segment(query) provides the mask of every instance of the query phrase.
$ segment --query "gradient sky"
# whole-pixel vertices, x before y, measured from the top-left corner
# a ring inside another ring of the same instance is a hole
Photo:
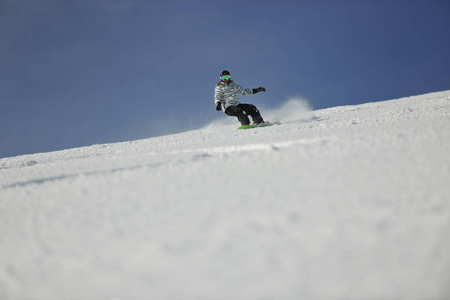
[[[0,157],[57,150],[103,143],[133,140],[198,128],[222,116],[222,112],[216,112],[213,100],[214,86],[222,69],[228,69],[235,81],[245,87],[266,86],[266,93],[241,97],[241,101],[267,108],[278,107],[291,97],[298,96],[306,98],[313,109],[378,101],[450,89],[450,1],[423,0],[336,0],[206,1],[71,0],[0,0]]]

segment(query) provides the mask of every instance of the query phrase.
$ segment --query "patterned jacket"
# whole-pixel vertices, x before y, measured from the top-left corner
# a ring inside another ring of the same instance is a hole
[[[249,88],[245,89],[231,80],[228,83],[224,81],[218,82],[215,87],[215,93],[214,98],[216,106],[219,101],[222,106],[222,110],[225,111],[225,109],[231,106],[235,106],[239,104],[237,94],[238,93],[242,95],[246,95],[253,94],[253,90]]]

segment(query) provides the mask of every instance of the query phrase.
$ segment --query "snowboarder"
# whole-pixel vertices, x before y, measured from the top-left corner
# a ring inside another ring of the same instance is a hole
[[[265,92],[266,90],[263,86],[256,89],[244,88],[231,80],[230,71],[225,70],[220,73],[221,81],[216,84],[215,89],[215,94],[214,98],[217,112],[221,110],[228,115],[237,117],[242,125],[250,125],[249,114],[252,118],[254,124],[262,124],[264,121],[257,107],[251,104],[242,104],[238,102],[237,93],[244,95],[255,94],[259,92]]]

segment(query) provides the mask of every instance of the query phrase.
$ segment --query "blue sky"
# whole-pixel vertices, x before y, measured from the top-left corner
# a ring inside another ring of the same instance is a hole
[[[133,140],[198,128],[222,116],[213,106],[214,86],[222,69],[228,69],[236,82],[246,87],[266,86],[266,93],[242,97],[241,101],[263,107],[278,107],[291,97],[298,96],[306,98],[313,109],[378,101],[450,89],[450,1],[383,0],[247,1],[148,1],[126,0],[68,1],[0,0],[0,157],[50,151],[95,144]]]

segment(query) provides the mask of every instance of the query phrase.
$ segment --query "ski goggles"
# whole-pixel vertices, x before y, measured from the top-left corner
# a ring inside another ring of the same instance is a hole
[[[222,80],[228,80],[232,77],[229,75],[224,75],[220,77]]]

